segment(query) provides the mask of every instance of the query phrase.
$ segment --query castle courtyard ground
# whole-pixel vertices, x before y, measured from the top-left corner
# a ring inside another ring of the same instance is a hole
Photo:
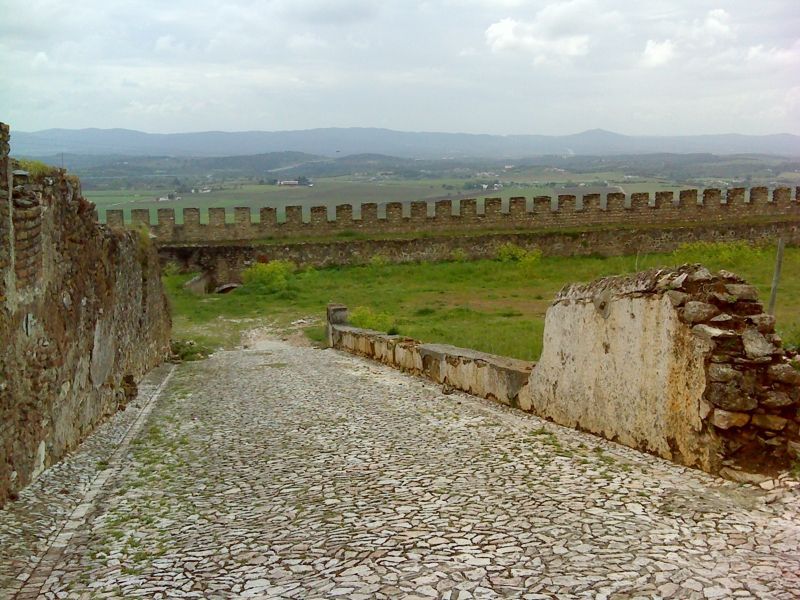
[[[471,396],[445,392],[433,384],[348,355],[263,337],[245,348],[217,353],[206,361],[162,366],[141,384],[139,398],[96,430],[77,450],[47,471],[0,514],[0,598],[446,598],[796,598],[800,596],[800,489],[773,492],[727,482]]]

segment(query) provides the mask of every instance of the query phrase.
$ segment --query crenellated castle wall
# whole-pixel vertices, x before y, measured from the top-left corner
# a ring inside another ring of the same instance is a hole
[[[208,208],[208,223],[201,223],[200,208],[183,208],[182,223],[177,223],[174,208],[159,208],[154,223],[148,209],[131,210],[132,225],[149,227],[159,244],[199,243],[299,237],[323,237],[352,232],[371,234],[411,233],[474,230],[498,231],[589,228],[611,225],[646,226],[682,223],[704,223],[800,220],[800,187],[779,187],[771,190],[765,187],[669,191],[654,193],[565,195],[510,198],[505,211],[500,198],[486,198],[480,213],[477,199],[461,199],[456,207],[451,200],[441,200],[429,205],[426,201],[410,202],[408,213],[404,214],[402,202],[387,203],[384,216],[379,216],[377,203],[360,204],[360,218],[351,204],[338,205],[330,214],[325,206],[310,208],[308,220],[304,220],[301,206],[290,206],[285,209],[285,220],[279,222],[277,208],[260,207],[257,221],[250,207],[234,207],[231,223],[224,208]],[[107,210],[106,219],[109,226],[121,228],[124,224],[122,210]]]

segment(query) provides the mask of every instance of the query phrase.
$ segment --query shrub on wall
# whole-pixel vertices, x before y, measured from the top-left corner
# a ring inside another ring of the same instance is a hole
[[[388,257],[381,254],[374,254],[369,260],[369,265],[373,267],[382,267],[387,266],[391,262]]]
[[[455,248],[450,254],[450,260],[454,262],[465,262],[468,260],[468,256],[465,250],[461,248]]]
[[[242,272],[242,280],[246,289],[259,293],[273,293],[283,291],[287,289],[291,278],[297,266],[293,262],[285,260],[275,260],[267,263],[257,263],[249,267]]]
[[[506,242],[499,247],[497,253],[497,258],[502,262],[515,262],[519,261],[527,255],[527,251],[523,248],[510,242]]]
[[[529,277],[536,274],[543,254],[540,249],[527,250],[515,244],[509,242],[502,245],[498,248],[497,258],[502,262],[517,264],[522,274]]]

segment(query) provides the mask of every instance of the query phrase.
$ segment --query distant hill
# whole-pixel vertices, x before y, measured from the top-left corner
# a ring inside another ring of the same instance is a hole
[[[42,156],[56,154],[150,156],[197,157],[239,156],[284,152],[293,152],[335,157],[357,154],[379,154],[419,159],[464,158],[517,158],[547,155],[605,155],[663,153],[764,154],[786,156],[800,156],[800,136],[785,134],[754,136],[735,134],[687,136],[628,136],[598,129],[566,136],[518,135],[507,136],[421,132],[404,132],[373,128],[329,128],[292,131],[205,132],[164,134],[155,134],[123,129],[53,129],[34,132],[12,131],[12,154],[16,156]]]

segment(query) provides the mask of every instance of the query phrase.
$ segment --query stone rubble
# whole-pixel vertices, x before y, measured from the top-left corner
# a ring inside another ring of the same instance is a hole
[[[792,486],[770,491],[728,482],[460,392],[442,394],[440,386],[352,356],[266,340],[241,350],[217,353],[205,362],[180,364],[134,441],[109,467],[110,477],[94,503],[87,508],[68,545],[28,577],[60,527],[59,520],[78,506],[82,493],[127,427],[155,381],[142,386],[141,397],[103,426],[64,462],[48,470],[0,515],[0,586],[13,598],[345,598],[352,599],[593,598],[796,598],[800,583],[800,492]]]

